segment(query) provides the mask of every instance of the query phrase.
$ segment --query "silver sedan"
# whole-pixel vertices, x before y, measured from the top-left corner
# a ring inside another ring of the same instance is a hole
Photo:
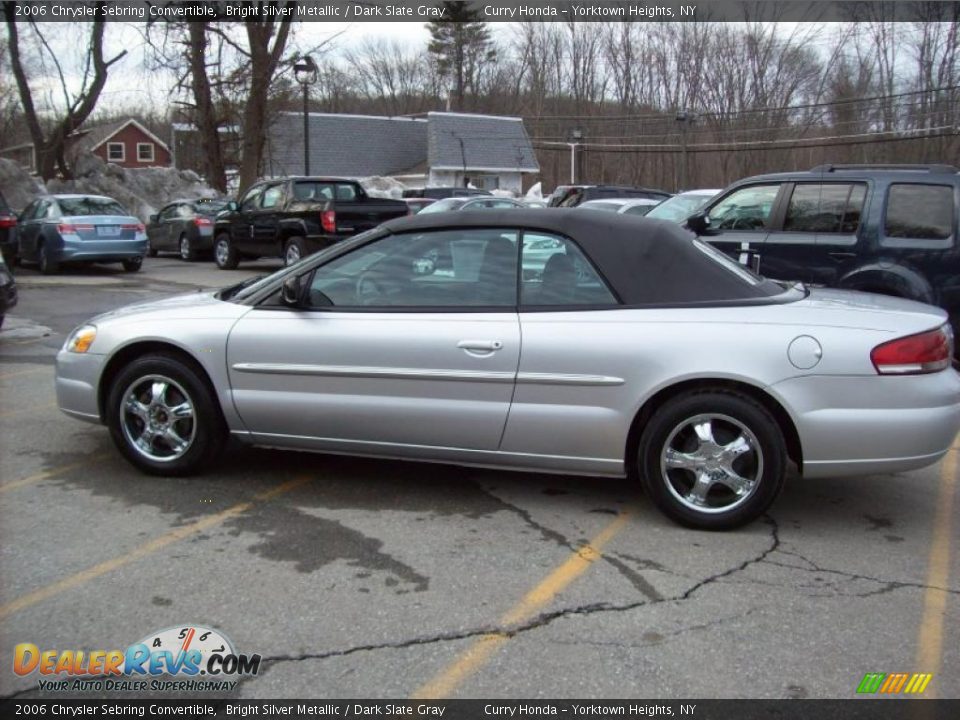
[[[71,333],[57,360],[56,396],[64,413],[107,426],[121,454],[144,472],[163,475],[193,474],[214,461],[229,435],[252,445],[540,471],[638,479],[653,502],[674,520],[697,528],[730,528],[758,518],[778,496],[790,462],[807,478],[909,470],[935,463],[947,452],[960,425],[960,378],[951,366],[953,339],[943,310],[894,298],[782,284],[755,275],[672,223],[606,213],[518,210],[509,213],[471,212],[424,215],[393,221],[252,283],[119,309],[93,319]]]

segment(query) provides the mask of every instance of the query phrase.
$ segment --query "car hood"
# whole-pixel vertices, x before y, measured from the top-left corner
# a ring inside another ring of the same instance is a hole
[[[92,318],[89,322],[96,325],[113,324],[159,319],[171,321],[189,319],[222,319],[239,318],[251,309],[250,307],[221,300],[215,296],[218,291],[207,291],[182,294],[162,299],[132,304],[115,309]]]

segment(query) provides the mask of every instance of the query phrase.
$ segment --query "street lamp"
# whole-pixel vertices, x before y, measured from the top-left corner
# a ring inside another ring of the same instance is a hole
[[[318,78],[318,68],[310,55],[304,55],[293,67],[295,79],[301,85],[303,93],[304,152],[304,175],[310,175],[309,145],[309,113],[308,109],[309,95],[309,86],[315,84]]]
[[[583,131],[579,128],[572,129],[571,136],[572,142],[567,143],[570,148],[571,153],[570,158],[570,183],[575,185],[576,179],[576,151],[583,139]]]

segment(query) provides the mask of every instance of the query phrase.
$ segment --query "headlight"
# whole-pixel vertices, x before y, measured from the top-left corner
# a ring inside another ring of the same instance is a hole
[[[83,325],[74,330],[68,338],[64,347],[64,349],[70,352],[82,353],[86,353],[92,344],[96,336],[97,332],[96,327],[92,325]]]

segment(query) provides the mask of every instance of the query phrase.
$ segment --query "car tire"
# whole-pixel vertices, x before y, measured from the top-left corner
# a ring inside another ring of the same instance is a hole
[[[302,258],[306,257],[307,253],[304,239],[300,237],[290,237],[287,241],[284,247],[284,265],[289,266],[296,263]]]
[[[143,261],[143,257],[138,257],[122,260],[121,262],[123,269],[127,272],[136,272],[141,269]]]
[[[777,422],[763,406],[752,398],[739,392],[714,389],[687,393],[672,399],[656,411],[644,429],[638,446],[637,461],[640,480],[646,493],[663,513],[681,525],[704,530],[722,530],[735,528],[756,520],[768,509],[780,492],[785,482],[787,454],[785,440]]]
[[[223,449],[227,435],[226,426],[215,395],[208,385],[200,368],[191,362],[166,354],[149,354],[141,357],[128,364],[111,383],[105,409],[107,424],[114,442],[124,458],[143,472],[154,475],[183,476],[197,473],[214,461]]]
[[[216,237],[214,248],[214,259],[218,268],[224,270],[231,270],[236,268],[239,263],[239,257],[237,252],[230,241],[229,237],[226,233],[222,233]]]
[[[182,234],[179,239],[178,246],[180,257],[183,261],[192,262],[196,260],[197,256],[197,252],[193,247],[189,237],[187,234]]]
[[[39,246],[37,259],[40,272],[45,275],[51,275],[59,272],[59,263],[51,258],[49,256],[45,243],[41,243]]]

